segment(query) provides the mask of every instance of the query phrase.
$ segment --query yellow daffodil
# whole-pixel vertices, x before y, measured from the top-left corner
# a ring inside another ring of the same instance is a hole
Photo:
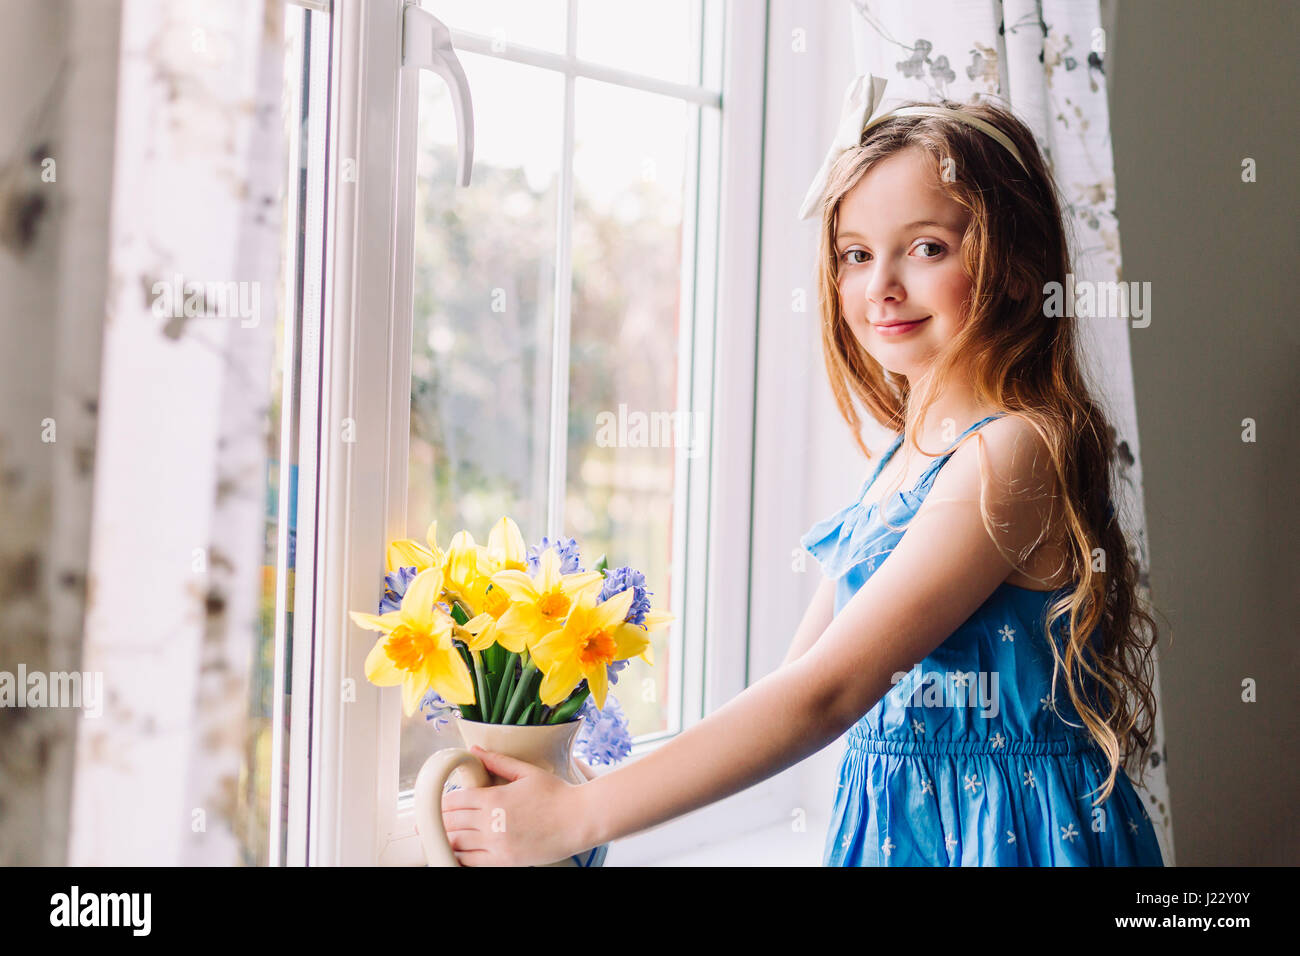
[[[504,613],[510,609],[510,594],[503,588],[493,584],[491,577],[499,571],[523,571],[528,565],[528,552],[524,548],[524,537],[510,518],[501,518],[487,539],[487,549],[474,552],[474,574],[468,576],[467,605],[478,611],[478,615],[466,621],[464,629],[472,637],[466,642],[470,650],[486,650],[503,636],[496,625]],[[516,654],[522,651],[524,645],[508,636],[499,644]]]
[[[651,610],[645,613],[642,625],[649,634],[662,629],[676,619],[670,612]],[[646,664],[653,666],[652,645],[647,641],[645,651],[640,655]]]
[[[507,516],[503,516],[489,534],[487,549],[492,565],[492,573],[504,570],[527,571],[527,551],[522,534],[514,521]]]
[[[522,638],[506,636],[498,629],[498,623],[512,603],[504,587],[492,584],[492,575],[504,570],[526,571],[527,555],[523,538],[516,524],[508,517],[503,517],[491,531],[487,549],[474,549],[466,552],[471,558],[458,553],[455,538],[448,564],[451,574],[463,583],[464,603],[479,613],[463,626],[471,636],[466,645],[473,651],[484,651],[498,641],[508,650],[519,654],[523,648]]]
[[[365,668],[366,679],[379,686],[402,686],[403,712],[410,717],[431,686],[448,702],[455,704],[475,704],[472,675],[453,643],[454,620],[435,604],[443,588],[442,568],[432,567],[417,574],[408,587],[398,610],[381,615],[350,612],[351,618],[359,627],[383,633],[366,657]]]
[[[538,574],[533,577],[518,569],[502,570],[492,575],[492,583],[505,592],[511,603],[498,619],[495,634],[497,642],[514,653],[520,653],[533,642],[560,626],[577,600],[585,595],[596,596],[603,582],[603,577],[598,570],[561,575],[560,570],[560,557],[552,547],[540,554]]]
[[[427,531],[428,548],[410,538],[391,542],[386,553],[386,571],[390,573],[402,567],[415,567],[418,573],[433,567],[442,568],[446,559],[445,554],[438,547],[436,541],[437,521],[432,521]]]
[[[490,580],[490,559],[486,548],[477,544],[470,532],[462,530],[453,536],[445,558],[443,587],[449,598],[459,600],[471,615],[477,614],[481,609],[475,599],[475,595],[486,589],[486,584],[480,585],[480,578],[486,577]]]
[[[597,709],[603,709],[608,691],[608,664],[644,655],[649,643],[648,630],[643,626],[627,623],[625,619],[635,595],[632,588],[628,588],[597,605],[594,594],[586,591],[572,607],[562,627],[545,635],[531,647],[532,659],[545,675],[538,691],[543,705],[554,707],[564,701],[585,677]]]

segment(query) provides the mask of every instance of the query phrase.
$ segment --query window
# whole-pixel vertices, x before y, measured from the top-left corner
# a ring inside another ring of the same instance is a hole
[[[501,514],[513,515],[531,545],[557,533],[579,539],[587,566],[606,553],[613,567],[627,563],[645,572],[654,605],[682,613],[683,581],[693,569],[682,547],[690,515],[675,494],[691,468],[707,470],[707,393],[694,395],[690,375],[696,334],[711,326],[711,302],[698,300],[695,279],[701,257],[711,270],[714,250],[696,246],[700,220],[717,218],[716,192],[717,160],[702,147],[701,134],[715,142],[720,116],[717,74],[719,30],[706,35],[703,4],[696,0],[654,5],[574,3],[566,23],[563,4],[426,2],[422,5],[449,26],[474,99],[475,151],[471,186],[456,185],[457,130],[448,85],[432,73],[420,75],[415,196],[409,473],[407,533],[418,540],[436,518],[442,547],[456,529],[467,528],[481,541]],[[673,733],[682,727],[680,626],[654,635],[654,667],[635,660],[614,689],[638,741]],[[404,722],[398,789],[408,790],[428,753],[445,744],[418,713]]]
[[[282,196],[281,278],[276,313],[275,352],[268,408],[265,541],[258,635],[250,673],[249,734],[239,788],[242,858],[247,865],[277,865],[289,859],[291,802],[286,799],[292,776],[305,781],[309,688],[305,673],[294,674],[295,635],[299,636],[298,661],[310,661],[311,628],[296,628],[294,611],[299,570],[299,497],[304,497],[303,514],[312,514],[321,306],[321,277],[324,242],[325,159],[330,29],[329,3],[312,1],[285,5],[283,107],[285,175]],[[312,537],[308,528],[306,559],[302,564],[304,587],[310,582]],[[306,822],[295,812],[295,823],[300,833]]]
[[[656,603],[678,617],[655,647],[655,668],[626,669],[615,689],[638,737],[632,760],[694,722],[745,687],[762,100],[750,94],[723,108],[727,88],[762,89],[764,17],[734,15],[735,0],[683,0],[650,8],[602,2],[424,2],[425,14],[395,0],[334,0],[330,55],[329,232],[326,239],[316,491],[309,522],[300,501],[298,556],[303,561],[303,526],[315,529],[313,591],[297,600],[294,683],[306,671],[312,700],[305,859],[315,864],[421,863],[408,792],[420,763],[434,750],[451,744],[420,717],[404,722],[397,695],[368,686],[361,674],[374,635],[351,626],[346,611],[378,602],[384,544],[396,537],[420,538],[435,517],[442,547],[463,526],[481,540],[503,512],[516,518],[530,544],[561,531],[581,540],[588,567],[602,554],[645,571]],[[470,186],[457,186],[456,115],[444,79],[402,61],[402,25],[431,14],[446,23],[473,102],[475,153]],[[710,833],[739,823],[730,816],[692,815]]]

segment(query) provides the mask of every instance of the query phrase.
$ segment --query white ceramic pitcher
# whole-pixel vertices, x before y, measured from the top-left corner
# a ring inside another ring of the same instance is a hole
[[[441,804],[445,786],[454,773],[457,786],[470,788],[501,785],[507,781],[488,772],[481,761],[467,747],[476,745],[486,750],[510,756],[546,770],[574,784],[584,784],[586,778],[573,760],[573,745],[583,717],[552,725],[510,725],[476,722],[457,717],[455,721],[466,748],[447,748],[434,753],[426,760],[418,774],[414,791],[414,807],[417,829],[429,866],[459,866],[443,827]],[[548,866],[602,866],[608,849],[607,843]]]

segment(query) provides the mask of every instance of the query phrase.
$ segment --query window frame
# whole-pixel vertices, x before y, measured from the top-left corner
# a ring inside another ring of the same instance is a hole
[[[311,614],[296,614],[295,631],[311,646],[312,740],[304,853],[288,860],[316,865],[420,865],[423,861],[408,797],[399,804],[398,778],[401,711],[397,693],[383,694],[361,676],[374,635],[352,626],[346,611],[378,602],[379,566],[387,541],[406,534],[406,473],[410,407],[411,318],[418,72],[401,66],[402,0],[334,0],[330,115],[329,192],[321,371],[319,464]],[[676,627],[683,628],[682,730],[745,689],[748,665],[760,208],[762,181],[764,90],[768,18],[741,0],[706,0],[706,25],[712,15],[723,32],[720,134],[716,142],[700,141],[700,154],[719,164],[714,196],[700,196],[700,208],[718,213],[695,216],[697,227],[682,249],[716,249],[716,262],[694,274],[694,333],[690,387],[709,401],[708,453],[683,481],[678,455],[677,504],[707,502],[706,511],[676,522],[674,555],[685,555],[687,567],[702,568],[706,586],[687,595]],[[784,774],[649,833],[618,842],[617,863],[634,864],[783,819],[794,802],[794,779]],[[661,746],[671,734],[637,743],[630,761]],[[344,420],[351,419],[353,441],[342,440]],[[351,160],[355,182],[341,174]]]

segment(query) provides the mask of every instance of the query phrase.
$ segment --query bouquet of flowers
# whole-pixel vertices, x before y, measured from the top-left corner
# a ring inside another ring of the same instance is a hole
[[[610,570],[603,555],[593,570],[583,570],[577,542],[542,538],[541,545],[526,549],[518,526],[507,515],[493,527],[486,546],[478,545],[468,531],[457,532],[445,553],[437,546],[435,521],[427,531],[427,547],[411,539],[392,542],[387,549],[385,587],[378,614],[349,612],[356,625],[382,634],[365,660],[366,679],[379,686],[402,686],[403,711],[410,717],[418,707],[432,710],[431,719],[444,720],[449,713],[480,722],[523,725],[554,724],[586,716],[582,743],[593,761],[610,763],[626,754],[626,722],[608,689],[632,657],[653,664],[649,634],[671,624],[673,615],[650,607],[643,574],[627,566]]]

